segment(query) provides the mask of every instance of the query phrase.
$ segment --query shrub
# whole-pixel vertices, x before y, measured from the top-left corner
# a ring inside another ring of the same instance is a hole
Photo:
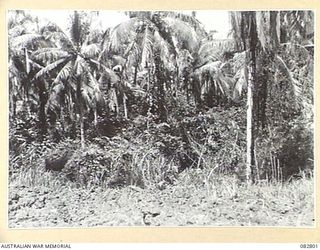
[[[226,173],[232,173],[242,166],[244,162],[243,156],[245,155],[245,114],[241,109],[234,107],[227,110],[222,110],[218,108],[213,108],[204,113],[205,114],[200,113],[196,116],[188,117],[183,120],[183,126],[186,132],[186,138],[187,146],[183,147],[184,152],[189,152],[194,162],[193,166],[211,168],[218,167],[216,168],[219,172]]]
[[[97,146],[93,144],[87,146],[84,149],[80,148],[74,151],[74,152],[66,164],[64,169],[62,170],[70,180],[74,181],[84,186],[91,185],[101,185],[106,175],[111,173],[110,165],[111,161],[108,157],[105,156],[105,152]]]
[[[267,178],[279,179],[279,175],[282,180],[287,180],[291,176],[305,170],[313,170],[313,133],[309,123],[301,118],[296,118],[289,122],[277,126],[269,127],[268,131],[258,139],[256,144],[257,154],[257,162],[260,172],[260,178]],[[280,173],[276,172],[280,171]]]
[[[172,162],[166,159],[156,147],[152,146],[146,137],[142,138],[136,138],[131,141],[116,136],[111,139],[107,138],[94,140],[95,143],[88,144],[85,149],[77,149],[73,154],[67,163],[63,171],[69,179],[77,183],[81,186],[92,186],[97,185],[105,187],[119,187],[129,185],[134,185],[144,187],[152,185],[164,180],[167,181],[173,181],[174,169]]]

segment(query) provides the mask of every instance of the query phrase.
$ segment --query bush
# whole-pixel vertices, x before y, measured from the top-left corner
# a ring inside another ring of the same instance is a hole
[[[72,155],[66,164],[64,169],[62,170],[70,180],[74,181],[84,186],[96,184],[94,185],[101,185],[106,177],[107,173],[109,176],[111,172],[110,166],[111,160],[106,157],[104,151],[97,146],[92,144],[83,149],[81,148],[74,151]]]
[[[161,181],[172,181],[174,170],[173,164],[165,158],[157,148],[153,146],[144,138],[136,138],[130,141],[120,137],[113,137],[112,139],[106,138],[100,139],[96,138],[93,143],[89,144],[83,149],[77,149],[67,163],[63,171],[69,179],[77,183],[81,186],[93,186],[97,185],[105,187],[119,187],[129,185],[134,185],[142,187],[153,185]]]
[[[269,178],[278,179],[279,177],[284,180],[288,179],[291,176],[305,170],[313,170],[313,133],[309,123],[301,118],[295,118],[290,122],[278,126],[270,127],[268,132],[258,140],[256,145],[258,162],[257,162],[260,172],[260,178]]]
[[[9,154],[9,175],[16,173],[20,171],[25,171],[26,169],[35,167],[35,165],[43,165],[45,155],[52,149],[53,145],[49,141],[45,140],[41,142],[37,141],[28,142],[21,140],[19,147],[14,149],[10,149]]]
[[[186,132],[186,138],[187,146],[183,147],[185,152],[190,152],[189,154],[193,155],[194,162],[193,166],[211,168],[215,168],[222,173],[232,173],[241,168],[244,163],[243,157],[245,154],[245,113],[240,109],[235,107],[224,110],[217,108],[213,108],[204,113],[205,114],[200,113],[196,116],[188,117],[183,120],[183,126]]]

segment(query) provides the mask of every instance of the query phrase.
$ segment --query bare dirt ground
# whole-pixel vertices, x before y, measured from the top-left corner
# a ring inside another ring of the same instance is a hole
[[[268,185],[254,186],[249,190],[238,185],[233,191],[230,186],[210,187],[205,185],[199,186],[175,184],[169,185],[162,190],[156,189],[143,189],[131,186],[117,189],[108,189],[96,188],[88,189],[72,188],[65,186],[55,190],[51,190],[46,187],[30,187],[14,185],[9,187],[9,228],[49,227],[84,227],[107,226],[267,226],[308,227],[314,225],[313,180],[299,180],[283,185],[272,186]]]

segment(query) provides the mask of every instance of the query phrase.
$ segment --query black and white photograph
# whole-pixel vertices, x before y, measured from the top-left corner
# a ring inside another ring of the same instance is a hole
[[[8,88],[9,151],[8,176],[8,225],[9,229],[124,227],[248,227],[315,228],[314,105],[314,64],[315,14],[313,10],[174,10],[121,11],[116,10],[46,9],[14,9],[6,11],[8,62],[7,74]]]

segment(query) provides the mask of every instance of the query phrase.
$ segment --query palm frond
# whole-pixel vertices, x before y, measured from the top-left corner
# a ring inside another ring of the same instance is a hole
[[[33,57],[37,60],[39,60],[45,62],[50,62],[55,61],[61,58],[66,57],[68,56],[68,52],[65,51],[60,48],[42,48],[44,49],[39,49],[33,53]]]
[[[255,19],[257,27],[258,38],[262,48],[265,50],[271,50],[275,49],[279,46],[280,38],[280,16],[278,12],[276,11],[257,11],[256,13],[256,17]]]
[[[70,29],[71,39],[76,46],[80,47],[81,41],[81,30],[82,32],[81,25],[81,21],[80,16],[78,12],[79,11],[74,11],[74,13],[73,15]]]
[[[133,54],[133,53],[137,55],[140,54],[140,49],[137,43],[136,39],[134,39],[134,40],[130,42],[123,54],[125,58],[126,57],[132,56],[130,55]],[[137,59],[136,61],[138,61]]]
[[[91,89],[92,90],[97,89],[95,90],[99,91],[99,84],[97,80],[95,79],[91,73],[92,72],[87,71],[89,72],[86,72],[87,78],[87,83],[84,85]]]
[[[220,67],[222,64],[222,62],[220,61],[214,61],[201,66],[202,67],[197,68],[194,73],[197,75],[201,75],[208,74],[212,76],[213,76],[219,72],[220,71]]]
[[[165,20],[166,24],[170,27],[181,45],[185,45],[188,50],[192,51],[197,49],[199,45],[199,40],[198,36],[193,27],[189,25],[185,22],[181,20],[167,17]]]
[[[234,80],[231,78],[226,76],[220,71],[218,71],[217,74],[215,74],[214,80],[216,81],[220,90],[222,94],[226,96],[230,96],[230,92],[231,88],[234,84]]]
[[[62,58],[50,64],[43,68],[38,72],[37,73],[34,78],[36,79],[42,76],[43,76],[53,70],[62,65],[66,64],[71,58],[72,57],[65,57],[67,58]]]
[[[279,55],[276,55],[275,60],[276,58],[276,62],[279,66],[279,68],[281,71],[287,78],[289,82],[294,96],[296,101],[297,101],[297,98],[299,98],[301,94],[301,87],[298,81],[299,80],[294,79],[292,73],[285,62],[284,61]]]
[[[116,52],[120,50],[121,46],[126,42],[130,40],[133,36],[135,31],[135,28],[140,24],[138,23],[139,19],[137,18],[133,18],[121,23],[114,28],[111,32],[110,37],[110,49]]]
[[[52,22],[49,21],[48,24],[41,29],[41,32],[46,39],[49,40],[56,42],[58,42],[62,48],[71,48],[74,50],[76,50],[74,46],[73,42],[70,38],[56,23]]]
[[[153,41],[151,33],[150,33],[148,25],[146,25],[143,38],[141,42],[141,52],[142,50],[141,57],[141,66],[144,67],[146,66],[146,62],[150,61],[149,60],[153,55],[153,51],[152,49],[153,45]]]
[[[60,31],[55,31],[57,32],[50,32],[47,36],[46,34],[46,39],[49,40],[54,41],[57,45],[57,47],[60,47],[66,50],[73,50],[75,51],[76,49],[72,41],[64,32]]]
[[[44,38],[42,35],[36,34],[23,34],[25,35],[18,36],[12,39],[12,46],[15,48],[19,48],[17,47],[24,48],[28,47],[30,46],[41,40],[45,39]]]
[[[196,65],[196,67],[198,67],[212,61],[222,61],[224,53],[227,52],[234,51],[234,44],[229,40],[216,40],[212,41],[208,41],[202,42],[199,49],[197,53],[198,53]]]
[[[89,45],[83,46],[82,45],[81,52],[84,56],[89,58],[93,58],[97,57],[100,53],[100,49],[98,45],[96,44],[91,44]]]
[[[103,71],[99,80],[99,84],[100,83],[104,85],[110,82],[112,83],[116,83],[119,82],[120,79],[118,75],[111,69],[105,66],[105,65],[94,60],[90,59],[91,62],[102,67]]]
[[[50,110],[55,112],[60,109],[61,105],[62,105],[62,101],[61,97],[62,93],[65,89],[64,85],[62,82],[53,86],[52,90],[50,92],[48,100],[46,106],[46,110],[47,112]]]
[[[269,48],[269,44],[270,42],[268,37],[269,33],[269,29],[270,23],[269,17],[266,12],[262,11],[257,11],[256,14],[256,24],[258,36],[258,38],[263,49]]]
[[[232,11],[231,13],[230,11],[230,16],[231,30],[229,35],[232,35],[233,39],[235,43],[235,46],[237,50],[243,50],[244,48],[244,47],[241,35],[242,34],[241,29],[242,17],[241,12],[237,12]]]
[[[191,15],[185,14],[180,12],[168,11],[164,11],[166,12],[162,12],[164,16],[171,18],[178,19],[184,22],[189,24],[190,26],[194,28],[197,33],[202,37],[206,37],[207,36],[207,32],[206,32],[204,27],[202,23],[196,18]]]
[[[89,62],[93,64],[98,66],[98,67],[102,68],[102,72],[101,77],[105,79],[105,77],[109,78],[113,80],[113,82],[116,82],[120,80],[118,75],[111,69],[109,68],[105,65],[104,64],[93,59],[89,59]]]
[[[247,63],[246,61],[248,56],[248,52],[247,51],[243,51],[245,52],[236,53],[233,58],[233,60],[232,58],[233,64],[234,72],[238,72],[241,69],[245,67],[246,67],[246,63]]]
[[[242,95],[244,89],[245,90],[247,87],[247,76],[246,69],[247,68],[244,67],[240,68],[234,77],[235,81],[234,87],[233,88],[232,99],[237,102],[239,101]]]
[[[174,55],[170,53],[170,44],[156,31],[155,31],[154,35],[155,45],[159,51],[161,60],[164,64],[164,65],[167,69],[172,70],[172,67],[174,67],[173,62],[174,61],[173,58]]]
[[[71,61],[69,61],[59,72],[55,79],[53,83],[56,84],[62,82],[63,82],[63,83],[67,81],[67,79],[71,76],[73,68],[73,65]]]
[[[310,53],[306,47],[300,44],[289,42],[288,43],[284,43],[280,44],[280,47],[284,49],[287,53],[298,53],[303,59],[304,60],[309,60],[311,58],[311,54]]]
[[[103,104],[104,102],[103,96],[100,90],[98,81],[96,80],[90,72],[88,72],[89,81],[91,89],[90,93],[92,102],[91,107],[97,107],[97,104]]]
[[[213,87],[219,90],[223,95],[228,97],[232,97],[232,88],[233,88],[235,84],[235,80],[231,77],[228,76],[224,74],[223,69],[227,63],[223,63],[220,61],[214,61],[216,62],[211,62],[206,64],[195,70],[194,75],[199,78],[199,81],[204,78],[209,79],[208,81],[204,81],[206,87],[202,87],[202,93],[209,93]]]
[[[9,76],[12,75],[12,77],[15,76],[19,76],[19,74],[20,70],[17,68],[16,64],[12,58],[10,58],[8,65]]]
[[[74,71],[76,75],[76,76],[80,76],[86,72],[89,71],[89,68],[84,59],[84,58],[79,55],[76,58],[74,67]]]
[[[10,38],[11,39],[22,35],[28,33],[26,29],[27,28],[22,25],[18,25],[8,30],[8,35]]]
[[[231,89],[234,84],[234,82],[232,78],[224,76],[221,72],[217,72],[214,76],[207,81],[204,81],[204,83],[201,87],[201,94],[207,94],[211,92],[213,88],[214,89],[219,90],[222,95],[229,97],[230,95]]]
[[[84,44],[95,44],[100,43],[103,38],[103,32],[101,28],[97,28],[90,30],[89,34],[86,36],[86,40],[85,40]]]

